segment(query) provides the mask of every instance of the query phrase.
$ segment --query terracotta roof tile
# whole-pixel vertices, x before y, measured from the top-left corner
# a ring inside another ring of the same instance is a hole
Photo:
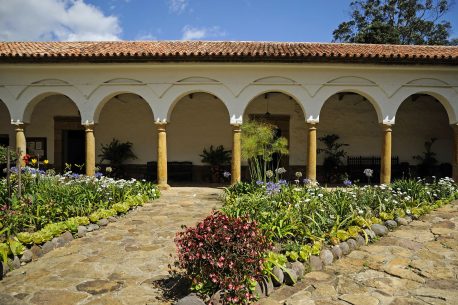
[[[363,44],[313,43],[290,42],[200,41],[118,41],[116,42],[0,42],[0,62],[82,62],[145,61],[225,61],[292,62],[360,62],[383,63],[429,64],[441,64],[458,65],[458,47],[446,46],[379,45]]]

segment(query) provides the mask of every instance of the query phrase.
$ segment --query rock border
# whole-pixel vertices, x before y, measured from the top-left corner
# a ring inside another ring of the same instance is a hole
[[[0,259],[0,282],[10,271],[18,269],[23,266],[42,257],[44,255],[57,248],[63,247],[70,243],[72,240],[85,237],[87,233],[94,232],[108,226],[109,223],[117,222],[121,218],[126,216],[135,211],[144,205],[140,206],[136,206],[130,209],[125,213],[97,220],[97,223],[89,223],[88,225],[78,226],[77,232],[73,234],[69,231],[66,231],[59,236],[40,245],[38,244],[33,244],[26,248],[21,256],[14,256],[13,259],[8,258],[6,265]],[[146,205],[149,202],[145,202]]]
[[[293,286],[303,278],[308,272],[319,271],[323,270],[325,266],[332,265],[333,262],[349,254],[354,250],[358,249],[363,246],[375,241],[401,226],[405,226],[411,223],[414,219],[410,216],[399,217],[394,220],[388,220],[380,224],[372,224],[370,228],[363,229],[367,236],[367,244],[365,237],[359,233],[357,237],[352,237],[345,241],[341,242],[337,245],[324,247],[320,252],[319,256],[315,255],[311,255],[307,262],[303,263],[299,261],[292,262],[288,262],[284,268],[276,266],[272,269],[273,276],[265,276],[261,281],[257,283],[255,290],[258,295],[259,299],[265,298],[284,285]],[[197,294],[192,293],[177,301],[175,305],[202,305],[206,304]],[[209,305],[223,305],[218,291],[210,298]]]

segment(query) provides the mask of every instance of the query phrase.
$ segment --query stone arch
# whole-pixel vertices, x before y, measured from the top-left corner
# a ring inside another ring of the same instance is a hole
[[[353,93],[357,94],[361,96],[370,102],[376,112],[378,120],[381,124],[385,119],[386,121],[388,110],[387,112],[386,101],[385,103],[386,98],[379,88],[374,86],[369,87],[345,86],[323,86],[313,98],[313,104],[312,108],[319,113],[321,113],[321,111],[326,102],[332,97],[340,93]]]
[[[249,86],[239,95],[238,99],[242,101],[241,108],[241,115],[244,115],[249,104],[253,102],[256,98],[265,94],[273,92],[279,92],[284,94],[292,98],[300,107],[305,117],[306,117],[306,111],[308,110],[307,103],[309,99],[305,91],[301,87],[297,86],[266,86],[260,85],[262,86]]]
[[[222,86],[207,85],[191,86],[185,86],[179,85],[177,86],[172,86],[165,94],[162,99],[161,106],[161,116],[158,116],[159,119],[165,119],[168,121],[170,120],[172,113],[177,103],[184,97],[191,94],[202,93],[206,93],[215,96],[219,101],[223,103],[226,109],[230,116],[233,112],[234,106],[232,94],[230,93],[228,89]]]
[[[61,95],[66,97],[74,103],[82,116],[84,111],[84,107],[86,103],[86,99],[82,93],[72,86],[62,86],[51,88],[47,86],[30,86],[24,90],[19,97],[11,114],[12,116],[12,120],[17,120],[25,122],[30,122],[32,112],[37,104],[45,98],[49,96],[56,95]]]
[[[116,96],[123,94],[133,94],[139,96],[148,104],[154,116],[156,114],[154,107],[158,105],[158,100],[152,90],[146,86],[133,86],[117,85],[111,86],[102,86],[97,89],[92,93],[85,109],[86,116],[82,118],[83,122],[87,121],[97,123],[99,120],[100,114],[102,110],[106,103]]]
[[[393,155],[399,156],[401,162],[411,165],[402,167],[403,175],[411,174],[415,176],[451,176],[452,172],[453,154],[453,131],[449,124],[455,122],[455,111],[444,95],[426,90],[406,90],[403,87],[403,95],[397,95],[401,100],[396,99],[396,124],[393,125]],[[424,167],[418,166],[420,163],[412,157],[424,153],[424,143],[432,138],[436,138],[436,142],[432,145],[432,150],[436,155],[437,162],[436,166],[429,168],[432,172],[426,174]]]
[[[458,111],[458,106],[454,105],[450,101],[454,100],[458,100],[458,94],[450,88],[426,88],[408,87],[404,87],[397,92],[391,99],[393,103],[394,112],[397,113],[399,109],[403,102],[413,95],[418,94],[425,94],[433,97],[441,103],[445,110],[447,114],[450,124],[458,123],[458,119],[457,115]]]

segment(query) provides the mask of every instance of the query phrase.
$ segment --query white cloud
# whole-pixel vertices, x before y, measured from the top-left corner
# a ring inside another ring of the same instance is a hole
[[[182,36],[182,40],[196,40],[209,38],[213,38],[225,36],[225,32],[220,29],[221,28],[217,26],[209,27],[194,27],[187,25],[182,29],[183,34]]]
[[[14,41],[44,41],[48,40],[69,41],[78,41],[89,40],[93,41],[102,40],[120,40],[119,35],[122,30],[117,17],[113,16],[107,16],[98,8],[81,0],[8,0],[0,0],[0,40]]]
[[[168,2],[169,10],[174,13],[179,14],[180,14],[185,11],[189,4],[189,0],[168,0]]]
[[[146,40],[158,40],[157,36],[151,33],[139,33],[135,38],[135,40],[145,41]]]

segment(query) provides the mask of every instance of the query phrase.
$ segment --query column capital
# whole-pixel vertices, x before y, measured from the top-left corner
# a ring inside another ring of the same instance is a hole
[[[17,120],[11,120],[11,124],[16,126],[18,128],[23,128],[25,124],[23,121]]]
[[[309,124],[314,125],[319,123],[319,115],[315,116],[315,117],[312,115],[310,115],[306,120],[307,124]]]
[[[386,124],[382,123],[381,126],[384,131],[392,131],[392,124]]]
[[[87,131],[93,131],[95,126],[95,124],[94,123],[90,124],[89,123],[85,123],[81,125],[85,126],[84,127],[86,132]]]
[[[234,113],[230,118],[230,124],[233,125],[242,125],[243,121],[243,119],[242,115],[236,116]]]

